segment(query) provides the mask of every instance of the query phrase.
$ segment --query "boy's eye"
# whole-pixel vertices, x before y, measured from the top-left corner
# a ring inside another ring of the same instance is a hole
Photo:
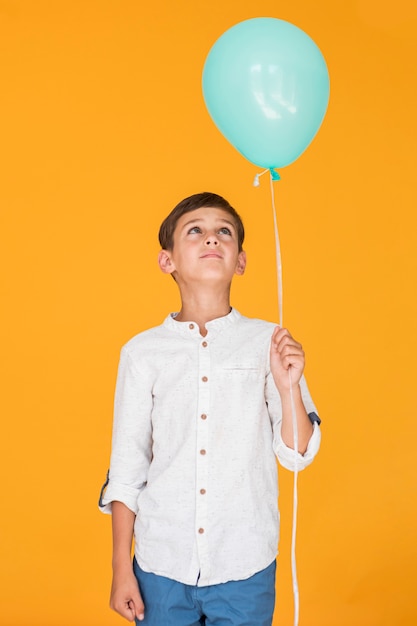
[[[218,234],[231,236],[232,232],[230,228],[226,227],[222,227],[218,230]],[[195,227],[191,227],[188,231],[188,234],[200,234],[204,231],[198,226],[193,226]]]

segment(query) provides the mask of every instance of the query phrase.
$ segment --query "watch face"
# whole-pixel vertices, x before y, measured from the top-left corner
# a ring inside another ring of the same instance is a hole
[[[312,424],[316,423],[319,425],[321,424],[321,420],[318,415],[314,412],[312,412],[308,414],[308,416]]]

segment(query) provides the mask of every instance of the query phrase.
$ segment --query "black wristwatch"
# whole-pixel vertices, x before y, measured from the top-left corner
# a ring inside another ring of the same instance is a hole
[[[311,412],[307,414],[312,424],[316,423],[319,425],[321,424],[321,420],[318,415],[314,412]]]

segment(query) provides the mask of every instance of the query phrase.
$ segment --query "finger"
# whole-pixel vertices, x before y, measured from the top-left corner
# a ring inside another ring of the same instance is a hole
[[[144,618],[144,604],[141,596],[140,593],[133,595],[131,602],[131,605],[133,605],[134,614],[138,620],[142,621]]]
[[[281,361],[282,365],[283,368],[287,370],[290,368],[299,369],[304,369],[304,357],[300,355],[288,355],[284,357],[283,357]]]
[[[273,341],[278,341],[278,342],[285,336],[291,336],[288,330],[288,329],[277,326],[274,330],[272,337]]]
[[[135,619],[135,607],[133,602],[131,601],[129,601],[127,605],[127,611],[129,616],[130,617],[126,618],[133,622]]]
[[[304,356],[304,351],[302,345],[294,340],[290,340],[285,337],[280,343],[277,348],[277,350],[282,357],[291,355],[300,356]]]
[[[134,621],[135,619],[136,618],[141,621],[144,619],[144,608],[143,603],[141,604],[137,604],[132,600],[130,600],[127,609],[129,617],[126,616],[129,621]]]
[[[289,343],[285,343],[277,348],[277,353],[280,359],[282,367],[287,370],[290,366],[300,369],[304,369],[305,359],[305,355],[301,345],[296,342]]]
[[[271,350],[278,352],[280,351],[280,347],[282,347],[282,343],[285,337],[289,337],[288,331],[286,329],[282,329],[278,327],[279,328],[276,328],[272,336],[271,341]]]
[[[296,353],[301,353],[303,349],[301,343],[297,342],[294,338],[289,335],[284,335],[280,340],[277,346],[277,349],[281,354],[282,352],[287,353],[293,351]]]
[[[290,359],[299,359],[303,360],[305,356],[304,351],[301,344],[285,344],[276,347],[275,351],[281,360],[281,361]]]
[[[129,621],[133,622],[136,616],[138,619],[142,619],[144,614],[144,606],[142,600],[140,596],[134,598],[120,602],[116,601],[111,603],[111,608],[118,613],[123,617]],[[143,616],[140,618],[139,615]]]
[[[301,347],[301,344],[294,339],[288,330],[289,329],[277,327],[274,331],[272,337],[272,341],[279,350],[286,345],[292,345],[296,346]]]
[[[135,617],[135,612],[134,607],[131,607],[130,602],[131,601],[120,604],[122,605],[114,604],[111,608],[124,618],[131,622],[134,621]]]
[[[138,620],[140,621],[144,620],[145,615],[144,614],[144,607],[143,603],[138,607],[136,607],[135,612],[135,614]]]

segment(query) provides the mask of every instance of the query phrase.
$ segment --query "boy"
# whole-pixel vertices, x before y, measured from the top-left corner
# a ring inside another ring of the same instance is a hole
[[[271,626],[274,607],[275,569],[279,529],[276,456],[285,467],[302,469],[312,461],[320,445],[319,419],[303,378],[304,352],[288,331],[265,321],[242,317],[230,304],[230,289],[233,276],[245,273],[246,257],[242,247],[244,235],[242,220],[226,200],[216,194],[204,193],[188,197],[177,205],[161,225],[159,263],[162,272],[173,275],[181,294],[181,312],[168,316],[163,324],[137,335],[122,348],[116,391],[111,465],[105,495],[99,500],[102,511],[112,513],[113,543],[113,579],[110,605],[126,619],[150,626]],[[291,388],[298,422],[298,453],[293,450]],[[133,535],[135,539],[135,557],[132,569],[131,550]]]

